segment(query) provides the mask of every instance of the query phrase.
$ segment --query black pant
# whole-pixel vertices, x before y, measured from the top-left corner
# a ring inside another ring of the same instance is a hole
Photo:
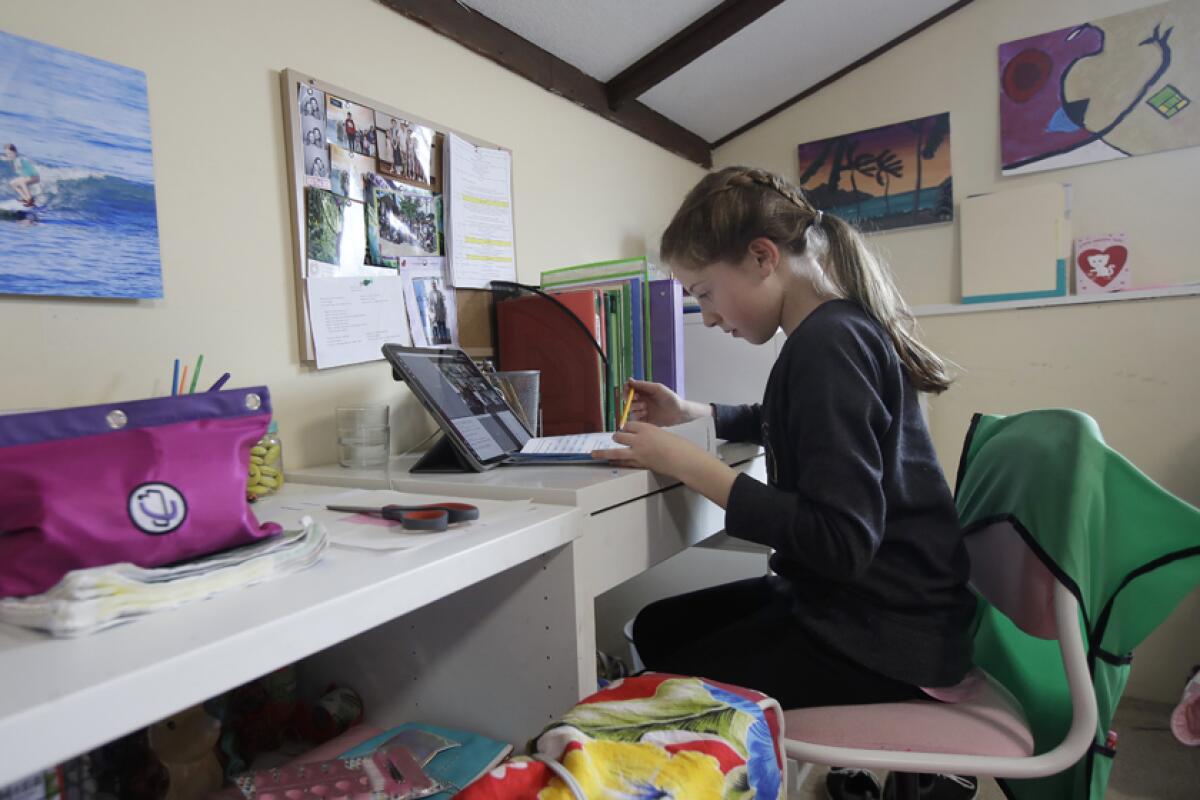
[[[708,678],[760,691],[776,699],[784,709],[820,706],[909,701],[926,697],[918,688],[874,672],[812,640],[797,625],[786,580],[773,575],[730,583],[658,601],[641,610],[633,626],[634,644],[648,670]]]

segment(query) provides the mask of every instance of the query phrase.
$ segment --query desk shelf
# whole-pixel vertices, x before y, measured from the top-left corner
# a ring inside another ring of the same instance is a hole
[[[634,499],[662,492],[681,485],[677,480],[642,469],[617,468],[603,464],[589,465],[512,466],[478,472],[413,474],[408,471],[421,456],[410,455],[391,458],[390,473],[382,468],[365,469],[345,468],[336,463],[288,470],[288,480],[297,483],[311,483],[351,488],[380,489],[395,487],[398,491],[448,495],[466,498],[509,500],[520,498],[542,503],[573,506],[589,516]],[[724,443],[719,448],[720,457],[730,466],[741,468],[761,455],[762,449],[756,445],[740,443]]]
[[[288,471],[292,484],[306,482],[366,489],[391,487],[404,492],[433,493],[468,498],[504,500],[522,499],[573,506],[583,513],[580,537],[571,544],[575,577],[575,623],[576,685],[583,687],[596,685],[594,649],[596,640],[595,598],[672,556],[717,534],[724,528],[724,511],[676,480],[641,469],[623,469],[601,465],[512,466],[476,473],[411,474],[408,469],[416,460],[415,455],[391,460],[390,471],[347,469],[335,464]],[[763,448],[749,444],[723,443],[718,454],[730,467],[766,481]]]
[[[60,640],[0,625],[0,749],[0,786],[57,763],[285,665],[319,653],[312,664],[317,683],[335,677],[356,686],[365,699],[370,721],[384,726],[416,718],[470,727],[493,737],[520,742],[578,699],[571,653],[563,653],[561,643],[574,618],[570,541],[579,535],[578,512],[563,507],[534,505],[520,516],[460,531],[407,553],[329,549],[323,561],[303,572],[235,591],[79,639]],[[338,491],[327,487],[288,487],[256,506],[259,517],[295,526],[277,506],[306,493]],[[535,686],[514,688],[513,675],[537,682]]]
[[[309,570],[76,640],[59,640],[0,626],[0,681],[19,690],[0,693],[0,786],[80,753],[297,660],[307,694],[335,680],[354,687],[363,696],[369,721],[382,727],[416,719],[475,730],[497,739],[520,744],[595,688],[595,596],[722,530],[725,515],[719,508],[672,479],[646,471],[597,466],[511,467],[483,473],[411,475],[404,461],[393,465],[390,482],[399,491],[426,496],[532,501],[529,512],[461,532],[412,551],[384,553],[331,548],[324,560]],[[387,489],[390,481],[382,470],[348,470],[335,466],[289,471],[290,483],[277,495],[258,502],[257,515],[295,528],[298,503],[347,488]],[[763,477],[763,456],[757,446],[724,444],[720,454],[733,468]]]

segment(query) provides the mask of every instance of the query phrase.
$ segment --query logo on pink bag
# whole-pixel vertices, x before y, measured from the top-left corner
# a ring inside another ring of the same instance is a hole
[[[143,483],[135,488],[128,498],[128,513],[133,524],[144,533],[152,535],[162,535],[170,533],[179,528],[187,517],[187,505],[182,495],[175,487],[159,482]]]

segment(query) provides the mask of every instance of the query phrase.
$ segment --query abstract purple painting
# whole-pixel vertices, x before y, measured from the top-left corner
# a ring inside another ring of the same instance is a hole
[[[1190,106],[1200,92],[1200,1],[1177,0],[1002,44],[999,48],[1001,144],[1002,174],[1011,175],[1127,157],[1200,144],[1200,111]]]

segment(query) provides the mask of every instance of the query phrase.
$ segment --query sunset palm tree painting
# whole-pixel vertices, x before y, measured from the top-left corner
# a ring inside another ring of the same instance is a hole
[[[854,222],[867,231],[878,231],[952,221],[953,217],[953,198],[951,174],[949,113],[944,113],[801,144],[798,148],[801,186],[816,207]]]

